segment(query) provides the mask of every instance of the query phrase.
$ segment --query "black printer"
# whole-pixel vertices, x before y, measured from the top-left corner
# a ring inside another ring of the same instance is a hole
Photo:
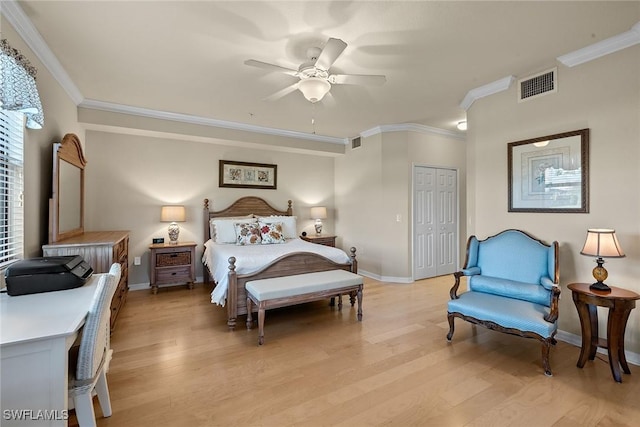
[[[5,279],[8,295],[13,296],[70,289],[80,287],[93,275],[93,268],[79,255],[70,256],[59,256],[36,258],[22,260],[12,264],[5,270]]]

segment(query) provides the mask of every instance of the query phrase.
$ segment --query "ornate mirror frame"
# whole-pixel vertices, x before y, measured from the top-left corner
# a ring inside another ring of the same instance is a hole
[[[589,128],[508,143],[508,212],[577,213],[589,213],[589,208]]]
[[[54,243],[84,233],[84,172],[87,162],[84,156],[79,138],[74,134],[69,133],[65,135],[60,143],[54,143],[53,152],[52,195],[49,205],[49,243]]]

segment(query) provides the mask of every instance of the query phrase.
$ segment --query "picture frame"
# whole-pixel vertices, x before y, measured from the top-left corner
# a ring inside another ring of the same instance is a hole
[[[583,129],[508,143],[508,212],[573,213],[589,213],[589,129]]]
[[[219,160],[219,187],[240,188],[267,189],[277,189],[277,165],[222,160]]]

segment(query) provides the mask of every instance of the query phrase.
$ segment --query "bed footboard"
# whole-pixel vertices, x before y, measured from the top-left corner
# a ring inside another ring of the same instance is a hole
[[[246,294],[245,285],[248,281],[293,275],[314,272],[340,269],[357,273],[356,247],[351,247],[350,252],[351,262],[343,264],[337,263],[317,254],[306,252],[296,252],[281,257],[257,272],[249,274],[238,275],[235,270],[236,257],[229,257],[229,263],[227,299],[226,301],[228,318],[227,324],[230,330],[234,330],[238,316],[247,314]]]

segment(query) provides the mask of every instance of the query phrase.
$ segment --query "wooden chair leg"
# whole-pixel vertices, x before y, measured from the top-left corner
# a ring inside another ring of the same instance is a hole
[[[542,343],[542,362],[544,371],[546,376],[553,376],[550,366],[549,360],[549,356],[551,344],[550,340],[549,340]]]
[[[450,327],[449,331],[447,335],[447,340],[450,341],[452,340],[452,337],[454,333],[454,316],[450,314],[447,315],[449,325]]]
[[[80,394],[74,395],[74,402],[77,420],[80,427],[95,427],[96,423],[95,414],[93,406],[91,390],[88,390],[87,392]]]
[[[112,415],[112,411],[105,369],[103,368],[100,374],[95,387],[98,398],[102,411],[104,417],[109,417]]]

